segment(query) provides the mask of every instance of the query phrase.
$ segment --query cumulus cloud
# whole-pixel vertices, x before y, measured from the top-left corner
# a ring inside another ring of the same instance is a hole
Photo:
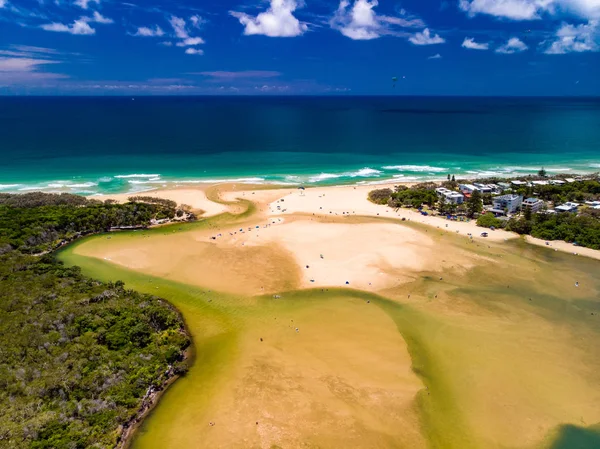
[[[0,0],[0,8],[4,8],[6,6],[7,2],[6,0]]]
[[[381,33],[381,25],[373,9],[378,5],[378,0],[356,0],[353,6],[349,10],[350,2],[347,0],[342,0],[332,20],[332,27],[336,28],[345,36],[355,40],[368,40],[380,37]]]
[[[510,54],[519,53],[524,51],[528,49],[528,46],[518,38],[514,37],[508,40],[507,43],[501,46],[496,49],[496,53],[505,54]]]
[[[80,20],[75,20],[73,23],[68,25],[60,23],[56,23],[45,24],[41,25],[41,28],[47,31],[60,32],[64,32],[69,33],[75,35],[94,35],[96,31],[89,25],[88,21],[83,18],[78,19]]]
[[[415,33],[414,35],[409,38],[409,41],[415,45],[428,45],[441,44],[445,42],[445,39],[440,36],[436,34],[432,35],[429,29],[425,28],[423,31]]]
[[[488,50],[489,48],[489,43],[480,43],[476,42],[473,38],[465,38],[462,44],[462,47],[467,49],[478,50]]]
[[[186,21],[182,18],[177,17],[172,15],[169,21],[175,33],[176,37],[182,39],[186,39],[190,37],[187,30]]]
[[[171,16],[169,22],[174,32],[176,38],[181,40],[175,44],[178,47],[193,47],[197,45],[203,44],[206,42],[200,37],[191,36],[187,26],[187,23],[185,19],[175,16]],[[205,51],[195,48],[188,48],[184,53],[191,55],[202,55]],[[201,20],[200,16],[193,16],[189,19],[196,28],[200,26]],[[171,46],[171,44],[162,43],[165,45]]]
[[[539,19],[542,11],[546,10],[553,4],[555,0],[460,0],[459,7],[470,16],[474,16],[478,14],[485,14],[500,17],[508,18],[514,20],[530,20]]]
[[[115,22],[111,19],[103,16],[96,11],[92,17],[83,16],[76,20],[71,24],[66,24],[54,22],[55,23],[45,24],[41,25],[41,28],[47,31],[60,32],[64,32],[76,35],[93,35],[97,31],[88,24],[92,23],[105,24],[111,24]]]
[[[299,6],[296,0],[270,0],[270,5],[267,11],[260,13],[255,17],[242,12],[230,11],[230,15],[238,19],[243,26],[245,35],[263,35],[271,37],[293,37],[301,35],[308,30],[308,26],[304,23],[302,23],[292,14]]]
[[[374,8],[378,6],[378,0],[355,0],[352,7],[349,0],[341,0],[337,10],[330,21],[330,26],[339,31],[345,36],[355,40],[366,40],[375,39],[385,35],[391,35],[401,37],[410,37],[410,34],[405,31],[398,30],[398,28],[424,28],[425,24],[420,18],[409,15],[405,10],[400,10],[400,16],[393,16],[377,15]]]
[[[75,0],[74,4],[77,6],[78,6],[83,9],[88,9],[90,3],[94,3],[98,5],[100,4],[100,0]]]
[[[194,46],[205,43],[203,39],[199,37],[189,37],[180,42],[179,41],[176,45],[179,47]]]
[[[205,52],[201,49],[191,48],[187,48],[185,51],[186,54],[191,55],[203,55],[204,53]]]
[[[591,19],[600,18],[600,0],[459,0],[459,8],[472,17],[479,14],[484,14],[514,20],[536,20],[541,18],[545,14],[556,14],[562,12],[566,12],[577,15],[585,19]]]
[[[145,27],[139,27],[135,33],[133,34],[134,36],[145,37],[160,37],[164,35],[165,34],[163,30],[158,26],[153,27],[155,28]]]
[[[596,21],[591,21],[587,24],[573,25],[565,23],[557,30],[555,39],[545,50],[545,54],[563,54],[575,52],[596,52],[600,51],[600,22]]]
[[[95,11],[92,17],[87,19],[89,20],[88,21],[97,23],[102,24],[111,24],[115,22],[113,20],[102,15],[99,12]]]

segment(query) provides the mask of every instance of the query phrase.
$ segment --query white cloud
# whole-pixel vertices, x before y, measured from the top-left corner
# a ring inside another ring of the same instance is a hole
[[[600,23],[597,21],[591,21],[587,24],[573,25],[564,23],[556,32],[556,38],[545,51],[546,54],[563,54],[575,52],[596,52],[600,51]]]
[[[83,9],[87,10],[90,3],[95,3],[98,5],[100,4],[100,0],[75,0],[74,4],[78,6]]]
[[[445,39],[436,34],[431,35],[430,29],[426,28],[421,32],[416,33],[408,39],[410,42],[416,45],[428,45],[441,44],[445,42]]]
[[[400,37],[411,37],[410,33],[396,28],[424,28],[425,24],[420,18],[410,15],[404,10],[400,10],[400,17],[394,16],[377,15],[374,8],[378,6],[378,0],[355,0],[352,7],[349,0],[341,0],[337,10],[330,21],[330,26],[339,31],[345,36],[355,40],[366,40],[375,39],[385,35],[390,35]]]
[[[80,18],[79,20],[75,20],[71,25],[67,25],[60,23],[53,23],[41,25],[41,28],[47,31],[60,32],[64,32],[76,35],[91,35],[95,34],[95,30],[90,26],[85,18]]]
[[[466,12],[472,17],[478,14],[484,14],[516,20],[532,20],[539,19],[542,12],[547,10],[552,7],[556,0],[460,0],[459,5],[460,9]]]
[[[593,19],[600,19],[600,0],[562,0],[561,2],[562,8],[566,10],[578,15],[581,17],[592,20]]]
[[[513,20],[536,20],[541,18],[545,14],[553,15],[563,12],[571,13],[588,20],[600,18],[600,0],[459,0],[459,7],[472,17],[478,14],[486,14],[501,18],[505,18]]]
[[[442,59],[441,53],[440,55],[439,53],[428,57],[427,59],[431,60],[438,59]]]
[[[179,47],[194,46],[205,43],[203,39],[199,37],[196,37],[192,38],[188,38],[176,44]]]
[[[195,28],[200,28],[206,21],[200,16],[198,15],[194,15],[190,17],[190,20],[192,24]]]
[[[505,54],[512,54],[522,52],[528,49],[528,46],[518,38],[514,37],[508,40],[506,44],[503,45],[496,49],[496,53]]]
[[[41,72],[36,70],[45,65],[59,63],[59,61],[29,57],[18,57],[10,58],[0,57],[0,84],[9,85],[33,85],[43,83],[52,80],[67,78],[67,76],[62,74],[47,72]]]
[[[298,7],[296,0],[270,0],[270,5],[267,11],[261,13],[254,17],[242,12],[230,11],[230,15],[238,19],[243,26],[245,35],[263,35],[271,37],[293,37],[301,35],[308,30],[308,26],[304,23],[302,23],[292,14]]]
[[[480,43],[476,42],[473,38],[465,38],[462,44],[462,47],[467,49],[478,50],[488,50],[489,48],[489,43]]]
[[[99,12],[95,11],[92,17],[87,19],[89,20],[88,21],[97,23],[102,24],[111,24],[115,22],[113,20],[102,15]]]
[[[5,0],[0,0],[0,8],[4,8],[7,3],[7,1]]]
[[[331,22],[332,27],[339,30],[345,36],[355,40],[368,40],[380,37],[382,27],[376,16],[373,8],[378,5],[378,0],[357,0],[349,11],[350,2],[347,0],[342,0]]]
[[[169,21],[175,33],[176,37],[182,39],[186,39],[190,37],[187,30],[186,21],[182,18],[177,17],[172,15]]]
[[[164,31],[158,26],[153,27],[155,28],[145,27],[139,27],[135,33],[133,34],[134,36],[147,37],[160,37],[164,35]]]
[[[58,61],[48,60],[43,59],[23,58],[10,58],[0,57],[0,72],[14,72],[33,71],[42,65],[58,63]]]
[[[204,53],[205,52],[201,49],[191,48],[187,48],[185,51],[186,54],[191,55],[203,55]]]

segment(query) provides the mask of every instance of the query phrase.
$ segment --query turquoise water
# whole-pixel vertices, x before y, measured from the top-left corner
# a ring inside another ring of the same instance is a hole
[[[251,97],[32,98],[0,98],[0,192],[23,192],[31,190],[62,191],[85,194],[116,192],[137,192],[160,187],[230,180],[252,183],[278,183],[310,185],[439,179],[449,174],[460,176],[496,175],[513,176],[536,172],[542,165],[551,173],[600,171],[600,99],[377,97]]]

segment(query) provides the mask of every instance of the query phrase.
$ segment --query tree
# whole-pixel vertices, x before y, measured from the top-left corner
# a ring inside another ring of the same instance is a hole
[[[479,190],[474,190],[467,202],[467,215],[471,218],[478,214],[483,210],[482,195]]]
[[[524,212],[523,210],[525,220],[530,221],[532,217],[532,211],[530,207],[524,207]]]
[[[455,179],[455,177],[456,176],[452,175],[451,181],[453,182],[457,181]]]
[[[451,177],[449,173],[447,176],[447,180],[450,181],[451,179]]]
[[[446,210],[446,205],[447,205],[445,196],[443,195],[441,195],[438,201],[438,210],[440,214],[444,214]]]
[[[547,174],[546,170],[542,167],[538,172],[538,175],[541,177],[546,177],[547,175]]]

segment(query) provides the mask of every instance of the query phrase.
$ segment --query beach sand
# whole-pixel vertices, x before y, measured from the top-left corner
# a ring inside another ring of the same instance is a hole
[[[272,190],[242,185],[218,185],[202,191],[197,202],[216,200],[231,211],[253,201],[253,213],[210,218],[193,223],[88,238],[65,253],[89,275],[124,280],[131,288],[166,297],[182,311],[200,356],[193,368],[167,392],[134,444],[135,449],[218,447],[332,447],[384,447],[468,449],[550,449],[565,423],[582,429],[600,422],[600,361],[599,282],[596,260],[572,256],[572,244],[546,248],[544,241],[531,245],[510,232],[494,231],[485,239],[474,222],[452,222],[402,209],[397,211],[370,203],[366,197],[372,186]],[[185,198],[170,190],[170,200]]]

